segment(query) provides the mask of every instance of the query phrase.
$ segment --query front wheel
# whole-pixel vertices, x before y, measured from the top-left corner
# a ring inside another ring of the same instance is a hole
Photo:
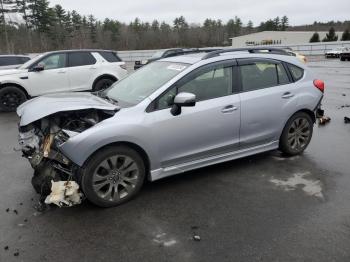
[[[26,94],[19,88],[15,86],[7,86],[0,89],[0,111],[10,112],[15,111],[17,107],[27,100]]]
[[[311,118],[308,114],[303,112],[299,112],[292,116],[288,121],[282,133],[280,140],[280,150],[284,153],[291,156],[300,154],[306,149],[310,142],[312,137],[313,131],[313,122]]]
[[[81,183],[83,191],[90,202],[101,207],[110,207],[119,205],[133,198],[140,190],[143,184],[145,176],[145,167],[144,162],[140,155],[134,150],[128,147],[122,146],[111,146],[97,152],[87,163],[87,164],[83,170]]]

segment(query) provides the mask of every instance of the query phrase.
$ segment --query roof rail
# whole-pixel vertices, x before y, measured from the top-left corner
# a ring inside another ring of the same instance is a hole
[[[205,55],[202,59],[203,60],[211,58],[218,56],[223,53],[238,52],[244,51],[248,51],[250,53],[258,53],[262,54],[267,53],[272,54],[285,55],[290,56],[290,54],[285,50],[281,48],[267,47],[254,47],[250,48],[235,48],[223,49],[211,52]]]
[[[218,48],[214,48],[210,49],[211,48],[192,48],[190,49],[183,49],[183,53],[185,54],[198,53],[209,53],[211,52],[223,50],[223,49]]]

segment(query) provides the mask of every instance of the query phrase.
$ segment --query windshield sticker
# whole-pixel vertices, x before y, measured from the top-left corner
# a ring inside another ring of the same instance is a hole
[[[172,64],[168,66],[167,69],[172,70],[181,71],[185,69],[186,67],[186,66],[178,64]]]

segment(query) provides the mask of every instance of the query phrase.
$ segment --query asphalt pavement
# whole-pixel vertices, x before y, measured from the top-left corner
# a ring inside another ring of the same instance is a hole
[[[201,169],[151,183],[147,183],[137,198],[119,207],[107,209],[98,208],[86,202],[73,208],[51,208],[44,212],[38,212],[33,207],[39,199],[32,187],[30,181],[33,172],[27,160],[12,149],[17,146],[17,116],[13,113],[0,113],[0,261],[182,261],[344,261],[350,261],[350,124],[345,124],[343,118],[350,115],[350,82],[350,63],[333,60],[312,59],[309,65],[326,83],[326,92],[323,104],[327,115],[331,117],[331,122],[324,126],[315,125],[314,134],[311,144],[303,155],[290,158],[282,157],[278,151],[270,152]]]

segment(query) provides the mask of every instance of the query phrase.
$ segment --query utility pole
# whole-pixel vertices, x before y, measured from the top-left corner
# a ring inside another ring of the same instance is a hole
[[[4,28],[4,31],[6,44],[7,52],[10,53],[9,43],[7,31],[6,24],[5,16],[5,12],[3,2],[3,0],[0,0],[0,4],[2,15],[2,17],[4,25],[3,24]]]

